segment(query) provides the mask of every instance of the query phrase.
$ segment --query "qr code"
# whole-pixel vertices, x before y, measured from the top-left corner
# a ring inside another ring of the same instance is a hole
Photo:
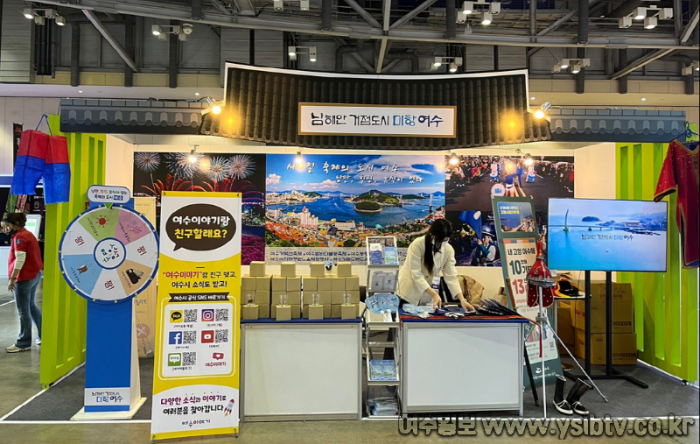
[[[222,330],[216,330],[215,333],[215,342],[218,343],[227,343],[228,341],[228,332],[230,332],[226,329]]]
[[[197,309],[185,309],[184,312],[184,322],[186,323],[190,323],[197,322]]]
[[[183,359],[182,364],[184,366],[192,366],[196,365],[196,352],[186,352],[182,354]]]
[[[229,320],[229,310],[227,309],[216,309],[215,320],[218,322],[225,322]]]
[[[183,333],[183,344],[195,344],[197,335],[196,336],[197,331],[186,331],[184,332]]]

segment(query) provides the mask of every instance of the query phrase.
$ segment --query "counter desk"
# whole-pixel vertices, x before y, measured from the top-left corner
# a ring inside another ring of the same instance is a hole
[[[361,419],[362,409],[362,337],[361,318],[353,320],[329,319],[318,321],[299,319],[283,322],[272,319],[263,319],[255,321],[241,321],[241,420],[245,421]]]
[[[402,314],[400,339],[401,363],[401,375],[400,396],[403,417],[415,413],[457,413],[477,411],[518,411],[522,417],[523,411],[524,326],[528,321],[520,318],[458,319],[433,318],[423,319]]]

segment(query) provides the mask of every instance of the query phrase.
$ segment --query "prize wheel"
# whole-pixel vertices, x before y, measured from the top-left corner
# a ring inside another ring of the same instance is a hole
[[[109,207],[101,206],[85,211],[70,223],[61,240],[59,248],[59,261],[63,277],[79,295],[95,302],[118,302],[126,300],[143,291],[152,281],[157,271],[159,252],[158,237],[152,225],[136,211],[122,206]]]

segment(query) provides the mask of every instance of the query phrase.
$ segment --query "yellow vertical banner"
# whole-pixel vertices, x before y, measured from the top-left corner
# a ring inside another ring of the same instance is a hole
[[[153,358],[154,352],[156,321],[157,285],[157,277],[153,283],[140,293],[138,293],[134,299],[134,309],[136,320],[136,330],[138,354],[139,358]],[[134,197],[134,210],[145,217],[154,227],[157,224],[156,217],[156,202],[154,197]]]
[[[217,434],[236,434],[239,428],[239,382],[240,314],[239,310],[241,249],[241,194],[237,193],[164,192],[162,196],[160,232],[160,262],[157,306],[156,351],[154,373],[151,439],[155,440]]]

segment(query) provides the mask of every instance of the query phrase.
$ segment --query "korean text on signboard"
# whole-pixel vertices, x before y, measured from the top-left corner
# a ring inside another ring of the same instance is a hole
[[[450,106],[389,106],[367,105],[344,105],[300,103],[299,108],[299,135],[360,135],[383,136],[412,136],[448,138],[456,136],[456,107]]]

